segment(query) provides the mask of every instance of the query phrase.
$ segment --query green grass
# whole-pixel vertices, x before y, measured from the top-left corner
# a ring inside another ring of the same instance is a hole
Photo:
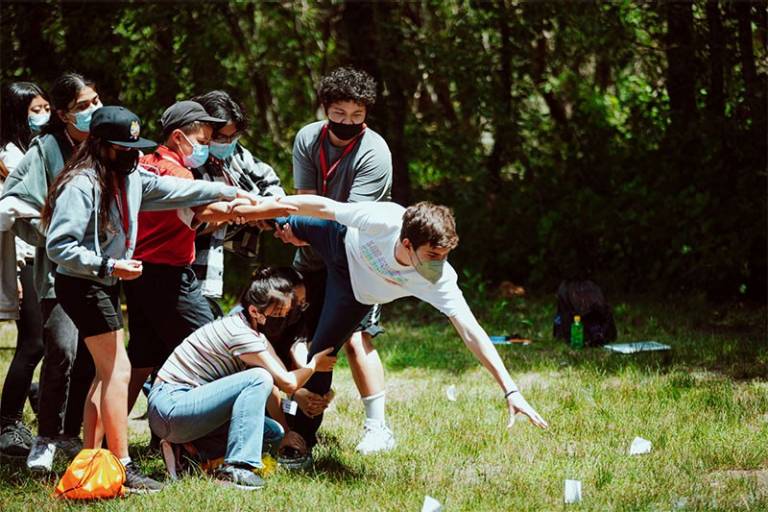
[[[534,338],[532,346],[500,346],[500,353],[530,401],[551,424],[550,431],[541,431],[521,420],[508,432],[501,393],[486,372],[482,371],[446,321],[427,307],[408,301],[384,310],[387,334],[376,340],[387,370],[388,416],[399,443],[389,454],[363,457],[354,452],[363,420],[362,407],[345,361],[335,372],[336,400],[326,418],[313,472],[302,474],[278,472],[263,491],[248,493],[225,488],[204,477],[192,477],[168,486],[161,494],[92,504],[96,510],[376,510],[419,511],[426,494],[440,500],[446,510],[768,510],[768,349],[765,308],[729,307],[713,311],[702,302],[678,304],[629,301],[615,306],[621,341],[655,339],[675,347],[671,352],[623,356],[600,350],[573,351],[551,339],[551,299],[471,302],[490,333],[520,332]],[[0,510],[59,510],[80,508],[51,498],[54,480],[41,482],[14,466],[0,466]],[[147,433],[133,432],[131,451],[144,469],[162,478],[162,460],[146,452]],[[563,505],[563,481],[568,478],[583,481],[583,503]],[[653,452],[647,456],[628,457],[629,442],[637,435],[653,441]],[[0,373],[4,373],[13,350],[0,348]],[[445,387],[454,384],[459,400],[447,401]],[[7,330],[0,345],[11,348],[14,341]]]

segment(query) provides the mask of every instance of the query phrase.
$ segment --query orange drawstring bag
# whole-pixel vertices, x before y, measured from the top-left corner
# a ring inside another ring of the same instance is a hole
[[[88,500],[121,497],[125,494],[123,486],[126,477],[125,469],[117,457],[108,450],[104,449],[83,449],[77,455],[64,473],[55,490],[56,495],[63,498]]]

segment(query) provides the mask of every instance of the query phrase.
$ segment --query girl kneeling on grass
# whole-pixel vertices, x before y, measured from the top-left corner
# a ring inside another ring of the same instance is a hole
[[[252,471],[262,467],[261,457],[264,438],[273,443],[282,438],[282,430],[275,421],[267,421],[265,430],[265,410],[274,384],[283,391],[292,393],[301,388],[315,372],[329,372],[337,359],[329,355],[332,349],[319,352],[307,364],[288,372],[264,334],[264,325],[271,319],[288,316],[292,308],[301,308],[305,299],[295,292],[292,280],[281,269],[265,268],[256,272],[252,281],[241,297],[241,312],[214,321],[198,329],[178,346],[162,366],[149,396],[148,416],[151,430],[162,439],[163,450],[169,470],[174,471],[173,450],[165,450],[169,444],[205,444],[206,438],[220,438],[222,429],[226,429],[226,451],[223,465],[215,471],[218,478],[241,489],[252,490],[263,487],[263,480]]]
[[[154,147],[155,143],[139,137],[140,127],[138,116],[121,107],[102,107],[93,114],[88,137],[52,184],[42,215],[43,224],[48,226],[46,247],[48,255],[57,266],[55,289],[58,300],[79,331],[94,361],[96,372],[85,406],[84,417],[84,448],[100,448],[105,434],[109,448],[126,468],[125,488],[137,492],[160,491],[159,483],[141,474],[129,457],[127,435],[127,392],[131,369],[124,346],[123,322],[119,302],[119,279],[134,279],[142,274],[142,262],[130,259],[135,246],[139,210],[173,209],[198,206],[243,195],[237,189],[223,184],[156,176],[143,170],[136,171],[140,148]],[[214,218],[226,217],[225,212],[232,208],[229,202],[207,206]]]

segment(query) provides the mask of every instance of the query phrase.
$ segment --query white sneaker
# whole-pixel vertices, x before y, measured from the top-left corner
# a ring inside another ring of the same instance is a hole
[[[395,447],[396,443],[393,433],[384,422],[378,422],[366,420],[364,427],[364,432],[363,437],[359,444],[355,448],[361,454],[366,455],[377,452],[391,450]]]
[[[57,447],[54,439],[45,437],[37,436],[34,440],[27,459],[27,466],[30,471],[47,473],[51,471]]]

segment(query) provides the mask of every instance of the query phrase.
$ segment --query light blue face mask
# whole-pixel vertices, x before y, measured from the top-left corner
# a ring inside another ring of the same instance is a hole
[[[43,113],[31,114],[28,117],[28,123],[31,131],[36,134],[40,132],[43,126],[47,124],[50,118],[50,112],[41,112]]]
[[[187,168],[192,169],[200,167],[207,161],[209,154],[209,146],[197,143],[192,141],[182,132],[182,134],[193,149],[191,155],[183,155],[183,163]]]
[[[93,105],[86,110],[75,113],[75,121],[73,124],[77,130],[88,133],[90,130],[90,125],[93,113],[101,107],[101,104],[97,105]]]
[[[209,147],[211,156],[221,160],[225,160],[231,157],[234,153],[237,145],[238,140],[237,138],[228,143],[218,143],[214,141],[211,142]]]

